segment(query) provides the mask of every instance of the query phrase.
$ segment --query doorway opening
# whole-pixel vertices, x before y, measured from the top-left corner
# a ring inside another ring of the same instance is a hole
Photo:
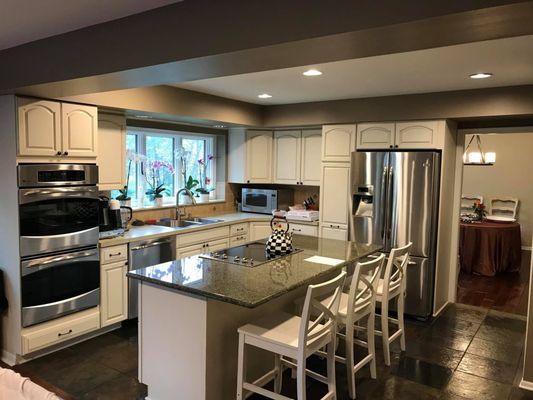
[[[460,303],[523,316],[527,315],[530,273],[533,214],[533,187],[530,183],[530,175],[531,150],[533,146],[533,128],[512,129],[500,129],[495,133],[485,132],[479,136],[485,153],[493,153],[490,160],[495,156],[495,162],[485,166],[475,162],[480,159],[479,154],[465,154],[466,162],[463,168],[460,215],[458,275],[456,302]],[[469,143],[474,135],[479,132],[467,132],[465,136],[465,143]]]

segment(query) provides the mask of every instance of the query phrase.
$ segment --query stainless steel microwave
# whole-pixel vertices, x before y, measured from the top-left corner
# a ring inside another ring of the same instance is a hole
[[[271,214],[273,210],[280,209],[287,210],[290,205],[292,205],[293,199],[293,192],[288,189],[269,189],[247,188],[242,188],[242,211],[256,213]]]

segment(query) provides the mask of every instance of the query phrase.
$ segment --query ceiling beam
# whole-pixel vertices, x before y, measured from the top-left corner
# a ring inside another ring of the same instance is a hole
[[[507,37],[532,34],[533,1],[523,2],[504,0],[473,0],[453,1],[385,0],[378,2],[369,0],[328,2],[300,0],[289,1],[237,0],[214,1],[202,0],[187,0],[175,4],[12,48],[0,52],[0,93],[14,93],[50,97],[58,97],[216,77],[423,49]]]

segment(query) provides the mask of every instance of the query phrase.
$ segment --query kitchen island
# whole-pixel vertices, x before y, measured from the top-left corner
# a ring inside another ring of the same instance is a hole
[[[222,260],[211,260],[196,256],[135,270],[128,273],[128,278],[140,280],[139,291],[139,380],[148,385],[148,396],[149,400],[186,399],[231,399],[235,397],[238,341],[237,328],[265,314],[282,310],[294,313],[294,300],[304,296],[309,284],[323,281],[340,272],[341,268],[380,250],[379,246],[372,246],[343,241],[294,235],[293,246],[301,250],[282,258],[251,267],[232,264]],[[269,372],[273,365],[273,357],[256,349],[248,349],[248,373],[251,380],[264,376],[265,384],[270,378]]]

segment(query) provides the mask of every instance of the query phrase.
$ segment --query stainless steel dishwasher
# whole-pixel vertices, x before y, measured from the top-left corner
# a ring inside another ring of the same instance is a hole
[[[164,238],[129,243],[129,271],[158,264],[175,260],[176,258],[176,243],[175,236]],[[138,317],[138,289],[139,281],[134,279],[128,279],[128,318],[130,319]]]

